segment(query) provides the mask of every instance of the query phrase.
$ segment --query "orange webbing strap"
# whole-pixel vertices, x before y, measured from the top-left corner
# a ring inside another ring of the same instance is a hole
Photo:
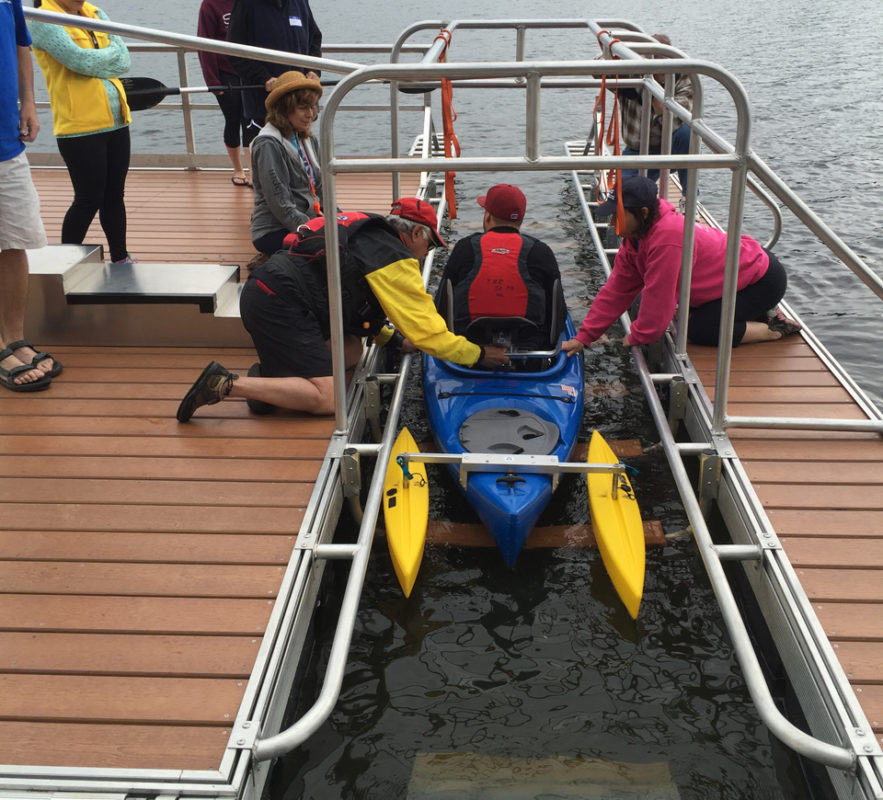
[[[460,157],[460,145],[455,133],[453,124],[457,117],[452,104],[453,90],[451,80],[441,78],[442,119],[444,142],[445,158]],[[456,219],[457,213],[455,187],[454,181],[455,171],[445,171],[445,195],[448,207],[448,215],[450,219]],[[445,29],[434,38],[443,40],[445,44],[439,59],[439,63],[444,63],[447,49],[450,44],[452,35],[450,30]]]
[[[609,183],[616,192],[617,200],[617,209],[615,221],[615,232],[620,236],[624,235],[625,227],[625,213],[620,189],[622,181],[621,169],[614,169],[612,179]],[[614,88],[614,103],[611,115],[611,123],[608,130],[608,145],[612,146],[614,155],[619,156],[621,152],[620,141],[618,89]]]
[[[593,117],[600,104],[601,112],[601,118],[596,146],[596,155],[601,155],[604,143],[613,148],[613,154],[617,156],[621,154],[620,140],[618,86],[613,89],[614,100],[610,118],[610,124],[606,128],[606,138],[605,140],[607,75],[601,78],[601,89],[593,110]],[[624,233],[625,215],[620,188],[622,181],[620,168],[608,172],[608,191],[616,191],[617,201],[617,208],[615,220],[615,232],[622,237]],[[610,33],[606,30],[600,30],[597,37],[599,45],[601,45],[601,35]],[[621,40],[613,37],[607,48],[611,45]],[[614,80],[618,83],[618,76],[614,76]],[[600,201],[599,195],[596,199]]]

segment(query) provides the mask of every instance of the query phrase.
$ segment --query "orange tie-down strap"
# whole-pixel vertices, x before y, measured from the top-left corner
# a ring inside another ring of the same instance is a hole
[[[445,158],[460,157],[460,145],[454,130],[454,121],[458,118],[452,104],[453,90],[451,81],[447,79],[441,79],[441,85],[443,137]],[[454,179],[456,173],[450,170],[445,172],[445,194],[448,206],[448,215],[450,219],[457,219],[457,209]],[[445,62],[447,49],[450,44],[452,35],[450,30],[445,29],[435,37],[444,42],[444,48],[439,58],[440,64]]]

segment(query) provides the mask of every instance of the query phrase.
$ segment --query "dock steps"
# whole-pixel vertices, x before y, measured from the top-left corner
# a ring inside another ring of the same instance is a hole
[[[229,346],[247,346],[249,341],[239,319],[240,268],[238,264],[158,263],[110,264],[104,261],[101,247],[96,245],[50,245],[28,252],[30,275],[28,314],[29,337],[39,342],[63,340],[71,344],[96,345],[111,341],[117,344],[139,343],[148,325],[156,345],[188,345],[213,344]],[[162,325],[155,325],[155,316],[148,317],[145,309],[140,306],[166,306]],[[219,337],[219,323],[223,331]]]

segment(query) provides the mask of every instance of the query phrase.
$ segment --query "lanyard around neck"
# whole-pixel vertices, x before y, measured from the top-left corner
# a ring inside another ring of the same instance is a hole
[[[307,175],[312,194],[314,198],[314,209],[317,216],[321,216],[321,206],[317,194],[313,167],[302,144],[299,135],[295,134],[289,138],[294,145],[300,156]]]

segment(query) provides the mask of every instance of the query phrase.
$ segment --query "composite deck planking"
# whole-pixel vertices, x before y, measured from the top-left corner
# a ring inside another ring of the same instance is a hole
[[[22,765],[165,770],[215,770],[220,765],[292,548],[333,429],[332,420],[292,414],[256,419],[241,400],[201,409],[187,426],[173,417],[181,397],[206,363],[214,358],[241,374],[257,359],[251,349],[128,347],[67,347],[62,330],[56,339],[39,342],[66,366],[47,392],[0,395],[0,552],[0,762]],[[131,170],[127,183],[128,249],[142,262],[245,263],[254,255],[249,228],[253,191],[232,186],[227,171]],[[34,169],[49,242],[60,242],[61,221],[73,195],[66,169]],[[354,175],[340,178],[340,207],[384,213],[392,200],[388,178]],[[86,241],[105,243],[97,218]],[[416,176],[403,176],[403,194],[416,189]]]
[[[733,428],[727,431],[743,466],[764,509],[879,740],[883,742],[883,551],[883,437],[872,433],[840,431],[768,430]],[[864,420],[865,414],[800,335],[777,342],[747,345],[734,349],[727,412],[733,415],[783,417],[823,417]],[[713,348],[690,346],[689,355],[709,395],[713,399],[717,351]]]
[[[331,420],[295,415],[253,418],[243,403],[227,401],[183,426],[174,419],[175,406],[203,365],[214,356],[243,371],[256,358],[251,350],[191,351],[178,348],[76,348],[52,344],[52,351],[66,366],[47,392],[0,395],[0,513],[5,521],[0,540],[0,747],[6,764],[200,770],[218,768],[309,498],[333,427]]]
[[[132,256],[146,263],[213,263],[245,265],[255,254],[250,235],[250,220],[253,204],[253,189],[231,185],[229,170],[181,170],[131,169],[126,182],[126,204],[128,228],[127,245]],[[66,168],[36,168],[31,171],[40,196],[42,218],[50,242],[60,242],[61,223],[74,195]],[[392,199],[390,177],[381,175],[348,174],[337,177],[338,204],[341,209],[388,213]],[[419,176],[412,172],[401,175],[401,191],[403,195],[412,194],[418,189]],[[96,217],[84,241],[106,246],[106,240]]]

